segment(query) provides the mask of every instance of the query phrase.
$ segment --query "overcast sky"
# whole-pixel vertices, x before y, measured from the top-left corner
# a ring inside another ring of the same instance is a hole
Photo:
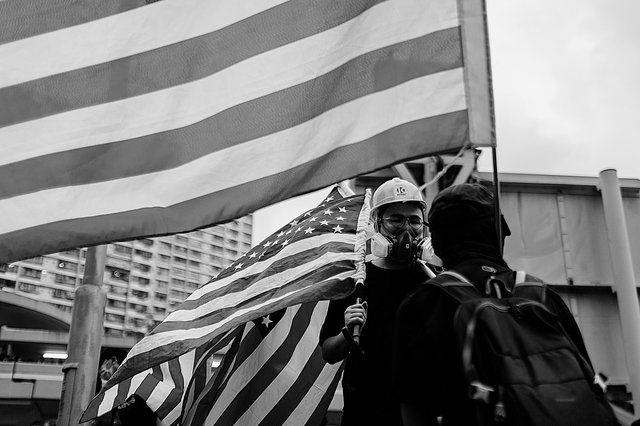
[[[640,178],[640,106],[640,0],[539,0],[533,1],[487,0],[488,17],[496,122],[498,168],[499,172],[596,176],[605,168],[616,168],[620,177]],[[254,244],[259,242],[288,221],[318,203],[326,190],[259,210],[254,217]],[[486,152],[480,157],[479,170],[488,172],[492,166],[490,153]]]

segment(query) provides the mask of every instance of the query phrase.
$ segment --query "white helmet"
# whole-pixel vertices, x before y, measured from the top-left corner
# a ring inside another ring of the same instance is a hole
[[[377,218],[377,214],[380,207],[388,204],[400,202],[411,202],[419,204],[424,211],[426,208],[426,204],[422,197],[420,190],[413,184],[405,180],[396,177],[385,182],[377,188],[372,197],[371,215],[374,219]]]

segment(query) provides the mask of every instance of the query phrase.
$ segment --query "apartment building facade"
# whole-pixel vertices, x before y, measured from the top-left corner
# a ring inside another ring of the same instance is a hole
[[[250,215],[225,224],[189,233],[108,244],[106,257],[103,287],[107,294],[104,325],[105,335],[143,335],[161,321],[194,291],[250,249],[253,219]],[[0,265],[0,289],[53,305],[59,310],[70,313],[73,305],[74,291],[82,282],[86,252],[83,248],[38,257],[5,265]]]

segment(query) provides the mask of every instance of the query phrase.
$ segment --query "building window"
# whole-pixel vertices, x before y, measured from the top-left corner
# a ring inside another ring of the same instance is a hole
[[[127,294],[127,290],[124,288],[119,287],[114,285],[110,285],[112,286],[109,286],[109,292],[112,294],[121,295],[125,295]]]
[[[14,281],[0,278],[0,288],[15,288],[16,283]]]
[[[157,279],[156,284],[157,289],[162,290],[166,290],[168,286],[168,282],[163,280],[158,280]]]
[[[73,300],[74,296],[72,292],[64,290],[58,289],[54,289],[53,292],[53,297],[58,299]]]
[[[185,285],[185,281],[180,279],[173,278],[171,279],[172,285],[179,286],[183,286]]]
[[[133,265],[134,269],[144,272],[149,272],[151,268],[151,266],[149,265],[134,262]]]
[[[169,263],[171,258],[171,257],[166,255],[160,254],[159,256],[161,261],[165,263]]]
[[[112,278],[113,279],[124,282],[128,282],[129,275],[129,271],[122,269],[109,266],[107,266],[107,270],[110,274]]]
[[[110,322],[121,323],[124,321],[124,316],[111,313],[107,313],[106,316],[106,320]]]
[[[57,265],[58,269],[68,270],[72,271],[76,271],[77,269],[78,264],[74,262],[64,261],[59,261]]]
[[[170,293],[171,296],[175,298],[181,299],[185,299],[187,296],[188,295],[184,292],[180,290],[174,289],[172,289]]]
[[[130,303],[129,306],[129,308],[134,310],[135,312],[140,313],[146,313],[147,309],[148,308],[144,305]]]
[[[114,251],[117,253],[125,255],[129,255],[132,253],[132,249],[133,248],[118,244],[114,244]]]
[[[73,287],[74,285],[75,287],[75,278],[73,277],[60,274],[55,274],[54,278],[54,282],[58,284],[68,285]]]
[[[176,235],[175,238],[176,241],[180,243],[187,244],[188,242],[188,238],[184,236],[180,235]]]
[[[143,291],[137,290],[132,290],[131,293],[133,296],[143,300],[146,300],[148,297],[148,293]]]
[[[163,241],[161,241],[160,244],[160,248],[164,250],[171,251],[172,245],[170,243]]]
[[[153,246],[154,242],[153,240],[149,239],[143,239],[139,240],[139,242],[147,246]]]
[[[138,284],[143,285],[145,286],[150,284],[150,280],[146,278],[140,277],[135,277],[135,280]]]
[[[134,253],[137,255],[142,257],[146,259],[151,259],[152,257],[152,253],[150,252],[138,249],[136,249]]]
[[[180,264],[186,264],[187,262],[188,261],[184,258],[174,256],[173,260],[177,263]]]
[[[166,313],[166,309],[164,307],[160,307],[156,306],[154,309],[155,313],[164,314]]]
[[[64,312],[69,312],[69,314],[72,310],[72,306],[63,305],[57,304],[55,304],[55,307]]]
[[[174,275],[183,276],[185,275],[186,271],[185,269],[181,268],[173,267],[171,270]]]
[[[154,295],[154,299],[158,301],[166,301],[168,295],[160,293],[155,293]]]
[[[34,269],[28,268],[23,267],[20,272],[20,276],[26,277],[39,280],[41,277],[42,272],[43,271]]]
[[[30,264],[42,265],[43,261],[43,257],[39,256],[41,257],[37,257],[25,260],[25,262],[32,263]]]
[[[35,294],[39,294],[40,292],[40,287],[36,285],[27,283],[19,283],[18,286],[18,290],[27,293]]]
[[[187,248],[180,246],[175,246],[174,251],[177,253],[186,254],[188,250],[187,249]]]
[[[125,309],[126,304],[122,301],[112,299],[108,299],[107,302],[107,306],[118,309]]]
[[[12,264],[4,264],[0,265],[0,272],[14,273],[17,272],[18,269],[16,265]]]

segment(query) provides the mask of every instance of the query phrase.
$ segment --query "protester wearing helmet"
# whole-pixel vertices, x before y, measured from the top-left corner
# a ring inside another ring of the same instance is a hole
[[[366,279],[362,291],[341,300],[332,301],[320,334],[320,343],[324,359],[331,364],[346,359],[342,383],[344,403],[342,425],[402,425],[398,404],[393,403],[390,392],[391,376],[391,354],[397,308],[402,299],[420,283],[429,278],[423,268],[416,262],[417,258],[429,250],[424,240],[425,226],[424,217],[426,205],[417,186],[398,178],[393,178],[380,186],[373,195],[371,221],[376,232],[371,241],[373,258],[366,266]],[[353,340],[354,330],[361,326],[359,348]],[[358,304],[358,298],[362,298],[363,302]]]

